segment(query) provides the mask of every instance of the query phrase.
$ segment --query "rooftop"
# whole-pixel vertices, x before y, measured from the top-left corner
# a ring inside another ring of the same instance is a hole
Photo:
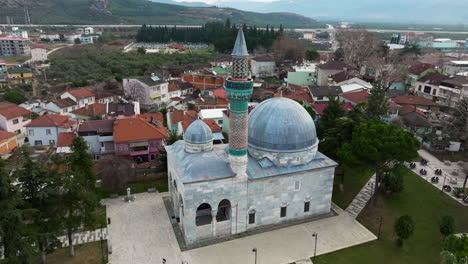
[[[185,112],[181,110],[175,110],[168,116],[170,116],[171,122],[172,124],[176,124],[185,120],[189,120],[193,121],[193,120],[197,119],[198,114],[197,112],[193,110],[185,111]]]
[[[134,104],[130,103],[112,102],[108,104],[108,114],[115,116],[118,115],[131,116],[135,115],[135,108]]]
[[[30,122],[26,127],[57,127],[68,128],[72,127],[75,123],[76,122],[72,120],[71,121],[69,116],[60,115],[56,114],[47,114],[40,116]]]
[[[222,118],[223,116],[223,111],[227,109],[223,108],[218,108],[214,109],[201,109],[199,115],[201,119],[213,119]]]
[[[339,96],[355,104],[357,104],[367,102],[369,94],[370,93],[366,90],[361,90],[363,91],[353,92],[349,92],[340,94]]]
[[[73,140],[76,136],[77,135],[73,132],[62,132],[60,133],[59,133],[57,141],[57,147],[67,147],[71,145],[73,141]]]
[[[16,67],[8,69],[8,73],[32,73],[32,70],[30,68],[24,67]]]
[[[141,118],[147,121],[148,122],[152,122],[150,121],[155,120],[161,123],[161,125],[164,121],[164,118],[162,113],[160,112],[156,113],[150,113],[140,114],[136,116],[139,118]]]
[[[2,141],[8,139],[12,137],[15,137],[16,135],[15,133],[11,132],[4,131],[0,130],[0,141]]]
[[[101,116],[106,114],[107,109],[106,104],[96,103],[89,105],[86,106],[73,111],[72,112],[72,113],[77,115],[90,117],[97,116]]]
[[[31,45],[30,48],[33,49],[47,49],[47,48],[41,45],[35,44],[36,45]]]
[[[247,49],[247,45],[245,39],[242,27],[240,27],[237,35],[233,50],[231,54],[233,56],[249,56]]]
[[[317,66],[319,69],[326,70],[338,70],[342,71],[346,69],[347,70],[355,70],[356,68],[345,63],[340,61],[328,61],[327,63],[321,64]]]
[[[413,74],[418,75],[429,69],[433,69],[436,67],[432,64],[426,63],[418,63],[410,67],[408,71]]]
[[[8,103],[4,104],[1,104],[0,107],[0,115],[4,116],[7,120],[9,120],[18,117],[31,114],[31,112],[24,108],[14,104]]]
[[[425,74],[425,75],[417,80],[418,82],[422,82],[432,84],[439,85],[441,81],[448,79],[450,77],[447,75],[441,74],[437,72],[432,72]]]
[[[128,118],[124,119],[119,119],[115,121],[114,126],[114,142],[123,142],[143,140],[154,139],[159,139],[166,138],[168,135],[162,123],[156,121],[148,122],[144,119],[140,118]]]
[[[346,71],[341,71],[341,72],[334,74],[330,76],[333,81],[337,83],[339,83],[353,78],[356,76],[353,74],[351,74]]]
[[[329,96],[337,96],[342,93],[342,90],[340,86],[309,86],[310,90],[314,97]]]
[[[316,111],[318,115],[323,115],[324,110],[328,107],[328,104],[312,104],[311,107]],[[347,102],[342,104],[341,103],[341,108],[344,110],[348,111],[352,109],[353,107],[353,105],[351,103]]]
[[[90,132],[107,133],[111,133],[113,132],[113,128],[114,120],[93,120],[91,121],[87,121],[83,122],[79,125],[78,132]]]
[[[60,108],[64,108],[76,105],[78,104],[73,100],[70,98],[67,98],[63,99],[57,99],[50,102],[56,105]]]
[[[396,96],[398,97],[394,97],[393,100],[394,102],[400,105],[409,104],[413,105],[434,106],[438,106],[438,104],[437,104],[431,100],[421,96]]]
[[[156,75],[152,75],[154,76],[144,76],[136,77],[136,79],[149,86],[152,86],[164,83],[165,82],[163,79]]]
[[[206,124],[207,124],[209,128],[210,128],[212,133],[222,132],[222,128],[217,124],[215,120],[211,120],[209,119],[207,120],[201,120]],[[184,120],[186,121],[182,121],[182,125],[183,131],[187,131],[185,130],[195,121],[193,120]]]
[[[81,89],[76,89],[68,91],[68,93],[75,97],[75,98],[79,100],[82,99],[86,98],[93,97],[95,96],[93,92],[86,88],[79,88]]]
[[[416,127],[431,127],[432,125],[432,123],[424,116],[417,112],[413,111],[412,111],[402,115],[402,119],[403,118],[405,124]]]

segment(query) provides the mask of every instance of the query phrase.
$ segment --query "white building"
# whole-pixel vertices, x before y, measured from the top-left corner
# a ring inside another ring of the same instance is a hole
[[[57,99],[47,103],[45,107],[49,112],[63,115],[67,115],[73,111],[79,108],[77,102],[70,98],[65,98],[63,99]]]
[[[80,39],[81,44],[94,44],[94,39],[97,37],[93,36],[81,36]]]
[[[257,77],[267,77],[272,76],[275,74],[275,70],[276,66],[274,59],[267,56],[263,56],[265,57],[256,57],[251,59],[250,62],[252,76]]]
[[[39,45],[32,45],[31,48],[31,53],[32,59],[31,57],[31,62],[45,61],[48,59],[46,47]]]
[[[67,42],[71,44],[74,44],[76,40],[76,39],[80,39],[82,35],[81,34],[73,33],[71,34],[69,34],[64,36]]]
[[[44,33],[40,34],[40,39],[42,40],[55,41],[60,39],[60,35],[57,33]]]
[[[223,111],[228,110],[225,108],[217,108],[215,109],[204,109],[200,110],[199,114],[199,118],[202,120],[215,120],[217,124],[221,127],[223,126]]]
[[[123,79],[123,85],[126,98],[127,97],[137,101],[144,105],[159,104],[169,102],[170,97],[168,93],[169,87],[169,83],[165,81],[161,78],[154,74],[150,76],[131,77]]]
[[[31,122],[31,112],[24,108],[13,104],[8,103],[0,105],[0,129],[5,131],[14,133],[19,134],[24,134],[26,130],[25,126]]]
[[[113,128],[114,120],[96,120],[92,121],[86,121],[80,124],[77,130],[79,136],[81,136],[87,143],[89,147],[88,152],[89,152],[95,155],[95,159],[99,159],[99,156],[105,154],[109,153],[113,153],[115,148],[114,145],[113,132]]]
[[[73,131],[76,126],[76,122],[70,119],[70,117],[61,115],[53,114],[47,114],[38,117],[32,121],[27,125],[27,135],[29,138],[29,145],[32,146],[56,146],[57,144],[59,134],[63,132],[69,132]]]
[[[94,31],[93,27],[86,27],[84,30],[84,34],[87,35],[95,34],[94,33]]]
[[[6,32],[7,35],[14,36],[22,38],[28,38],[28,31],[24,30],[20,30],[19,28],[15,27],[11,30]]]
[[[62,94],[60,97],[62,99],[69,98],[76,102],[78,104],[78,108],[81,108],[87,106],[85,105],[94,104],[95,102],[95,97],[94,93],[89,90],[85,88],[81,88],[79,89],[71,90]]]
[[[445,71],[450,75],[455,75],[458,73],[468,71],[468,61],[451,61],[446,65],[444,67]]]

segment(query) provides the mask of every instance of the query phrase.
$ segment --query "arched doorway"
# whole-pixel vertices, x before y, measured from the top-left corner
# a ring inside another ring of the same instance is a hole
[[[196,226],[199,226],[211,224],[212,220],[212,210],[211,206],[207,203],[203,203],[197,208],[196,215]]]
[[[231,219],[231,204],[229,200],[225,199],[219,203],[216,217],[216,221],[219,222],[226,221]]]

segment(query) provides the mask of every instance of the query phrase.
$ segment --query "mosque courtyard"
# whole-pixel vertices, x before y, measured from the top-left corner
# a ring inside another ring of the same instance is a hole
[[[107,208],[107,216],[111,218],[111,223],[108,227],[108,239],[112,252],[108,257],[111,264],[121,264],[134,263],[147,264],[163,263],[163,259],[166,259],[166,264],[200,264],[223,263],[228,264],[255,263],[253,248],[257,248],[258,254],[257,264],[284,264],[312,257],[314,253],[314,246],[315,240],[312,235],[315,231],[318,235],[317,248],[317,255],[323,254],[371,241],[376,239],[375,235],[365,228],[346,212],[335,206],[333,207],[338,215],[314,221],[283,228],[182,252],[180,249],[162,199],[169,193],[144,193],[136,195],[135,201],[128,203],[120,199],[109,199],[105,201]]]

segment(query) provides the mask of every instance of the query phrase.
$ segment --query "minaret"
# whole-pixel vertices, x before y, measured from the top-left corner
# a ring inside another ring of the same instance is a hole
[[[245,174],[246,170],[247,160],[248,132],[248,102],[253,91],[253,83],[250,77],[248,63],[248,53],[243,31],[241,26],[238,32],[234,47],[232,53],[232,65],[231,76],[225,81],[225,87],[230,103],[230,112],[229,143],[229,148],[228,150],[231,167],[236,174]]]

